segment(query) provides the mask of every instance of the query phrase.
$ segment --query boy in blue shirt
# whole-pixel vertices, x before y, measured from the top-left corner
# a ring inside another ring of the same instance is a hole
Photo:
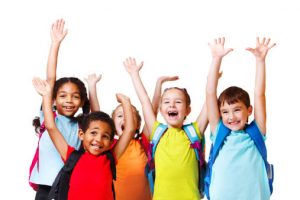
[[[254,91],[254,107],[251,106],[248,93],[242,89],[234,86],[225,89],[217,99],[217,90],[219,71],[223,57],[234,49],[228,48],[224,48],[225,38],[217,38],[214,42],[209,44],[212,55],[212,62],[208,76],[206,90],[206,97],[208,117],[212,134],[212,143],[214,144],[221,124],[230,129],[231,133],[227,136],[212,168],[211,181],[209,190],[210,200],[231,200],[235,199],[252,200],[265,200],[270,198],[270,192],[265,164],[263,159],[250,136],[244,130],[250,116],[254,109],[254,120],[262,135],[264,137],[266,133],[266,112],[265,89],[265,59],[268,52],[276,43],[270,44],[270,39],[262,38],[257,38],[256,44],[256,48],[245,48],[255,56],[256,62],[255,93]]]

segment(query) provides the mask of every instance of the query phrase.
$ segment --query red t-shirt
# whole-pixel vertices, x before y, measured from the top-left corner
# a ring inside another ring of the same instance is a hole
[[[105,154],[103,155],[95,156],[87,152],[85,152],[81,157],[74,168],[70,179],[70,183],[68,195],[68,200],[113,200],[112,181],[113,181],[112,174],[110,167],[110,161]],[[67,159],[75,148],[68,146]]]

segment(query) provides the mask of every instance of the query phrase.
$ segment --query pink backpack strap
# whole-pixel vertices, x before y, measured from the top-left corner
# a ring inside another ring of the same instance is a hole
[[[39,170],[39,144],[41,137],[43,133],[46,129],[45,126],[45,122],[43,122],[40,127],[40,129],[38,135],[38,144],[32,161],[29,169],[29,183],[31,187],[35,190],[37,190],[37,185],[31,182],[30,181],[30,177],[32,172],[35,165],[37,165],[37,170]],[[57,115],[55,111],[53,113],[54,117],[55,119]]]

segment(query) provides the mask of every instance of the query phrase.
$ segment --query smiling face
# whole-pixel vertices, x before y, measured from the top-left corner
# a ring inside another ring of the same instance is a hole
[[[160,111],[163,117],[166,121],[169,126],[177,128],[181,128],[186,117],[189,113],[190,113],[191,109],[187,102],[187,98],[185,93],[180,89],[175,88],[171,88],[171,89],[166,90],[163,95],[161,100]]]
[[[226,127],[233,131],[243,130],[248,121],[248,117],[251,115],[252,111],[252,106],[250,106],[247,108],[245,104],[240,101],[238,101],[238,102],[230,104],[229,104],[226,102],[225,102],[221,105],[220,110],[221,117],[223,122]]]
[[[76,84],[75,84],[71,82],[66,82],[68,83],[65,83],[58,89],[57,94],[55,98],[55,103],[58,113],[65,116],[69,116],[70,117],[75,115],[75,114],[82,105],[83,103],[81,99],[80,92]]]
[[[80,130],[79,133],[79,138],[80,138],[82,142],[83,148],[91,154],[97,156],[106,151],[110,149],[111,142],[113,141],[112,138],[112,129],[110,125],[106,122],[104,122],[99,120],[95,120],[90,122],[88,127],[86,131]]]

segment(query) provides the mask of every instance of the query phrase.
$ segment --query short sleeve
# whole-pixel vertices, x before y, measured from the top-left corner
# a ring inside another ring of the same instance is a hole
[[[158,121],[154,121],[156,122],[154,123],[152,131],[150,137],[150,141],[153,139],[154,133],[157,128],[158,127],[160,123]]]
[[[61,157],[64,163],[66,163],[67,160],[71,154],[75,149],[74,147],[68,145],[67,153],[66,158],[66,160],[65,160]]]

